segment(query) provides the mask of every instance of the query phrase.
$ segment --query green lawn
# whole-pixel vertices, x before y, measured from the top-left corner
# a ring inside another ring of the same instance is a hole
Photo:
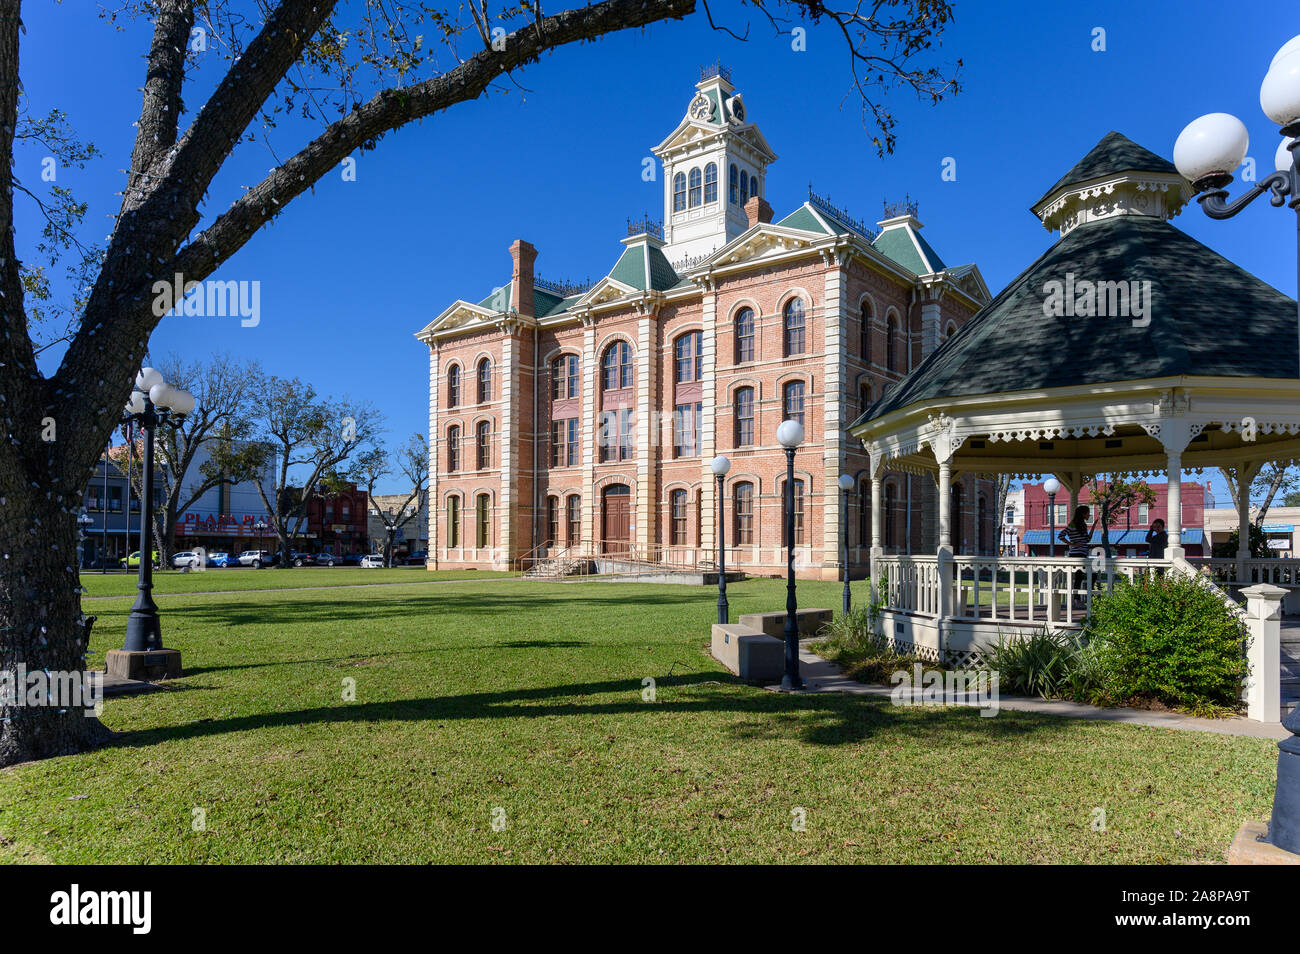
[[[713,662],[705,649],[716,596],[711,589],[603,582],[564,584],[512,581],[318,591],[169,595],[164,602],[165,643],[183,650],[187,675],[163,692],[107,701],[104,721],[121,735],[109,749],[0,771],[0,859],[66,862],[1164,862],[1218,862],[1241,821],[1269,814],[1276,752],[1274,742],[1010,713],[982,719],[976,710],[896,708],[881,698],[782,696],[736,682]],[[756,579],[727,587],[733,614],[783,606],[783,582]],[[96,654],[121,644],[129,598],[94,602]],[[838,606],[838,583],[803,583],[798,590],[804,605]],[[274,585],[295,571],[263,571],[254,577]],[[657,701],[643,701],[643,677],[657,680]],[[1092,831],[1093,809],[1105,808],[1107,830]],[[792,812],[806,811],[806,831],[791,831]],[[206,811],[206,831],[191,830],[195,809]],[[346,680],[355,680],[356,702],[341,699]],[[186,574],[187,583],[218,577]]]
[[[438,580],[467,580],[506,577],[513,575],[502,572],[471,570],[450,570],[430,571],[421,566],[366,569],[351,567],[312,567],[256,570],[249,568],[210,568],[200,572],[154,571],[154,594],[255,590],[384,583],[428,582]],[[89,597],[134,595],[137,587],[136,574],[103,574],[87,571],[80,577]]]

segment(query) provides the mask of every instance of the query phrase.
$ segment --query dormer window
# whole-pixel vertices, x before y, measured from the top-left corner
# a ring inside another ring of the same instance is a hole
[[[684,173],[679,172],[675,174],[673,181],[673,211],[676,212],[684,211],[686,207],[686,178]]]
[[[716,163],[709,163],[705,166],[704,177],[704,204],[710,204],[716,202],[718,197],[717,190],[717,174],[718,172]]]
[[[692,168],[689,173],[688,205],[692,208],[698,207],[701,203],[701,170],[698,168]]]

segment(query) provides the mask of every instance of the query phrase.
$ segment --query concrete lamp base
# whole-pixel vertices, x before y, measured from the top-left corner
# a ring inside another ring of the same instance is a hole
[[[140,681],[155,681],[182,677],[181,654],[179,650],[164,648],[150,651],[129,651],[117,649],[106,651],[106,670],[109,675],[125,679]]]
[[[1229,847],[1227,859],[1229,865],[1300,865],[1300,854],[1293,853],[1278,847],[1267,841],[1267,825],[1260,822],[1245,822]]]

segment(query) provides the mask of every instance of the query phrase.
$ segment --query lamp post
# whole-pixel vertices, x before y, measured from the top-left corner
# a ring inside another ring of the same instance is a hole
[[[1191,182],[1204,212],[1213,219],[1232,218],[1265,192],[1270,192],[1270,204],[1280,208],[1290,195],[1289,207],[1297,213],[1297,238],[1300,243],[1300,35],[1283,44],[1273,58],[1260,87],[1259,99],[1262,110],[1278,127],[1282,140],[1274,156],[1275,171],[1229,203],[1227,188],[1248,150],[1249,136],[1244,123],[1228,113],[1210,113],[1190,122],[1181,132],[1174,146],[1174,162],[1180,173]],[[1279,743],[1276,790],[1268,832],[1268,840],[1279,848],[1300,855],[1300,708],[1296,708],[1282,723],[1293,735]],[[1300,311],[1297,313],[1297,330],[1300,335]],[[1296,276],[1300,283],[1300,259]]]
[[[795,559],[794,492],[794,461],[796,448],[803,442],[804,429],[801,423],[791,418],[782,422],[777,431],[777,440],[784,447],[787,460],[787,474],[785,486],[785,532],[787,551],[787,593],[785,633],[785,672],[781,684],[782,691],[791,691],[803,688],[803,682],[799,673],[797,610],[796,588],[794,570]]]
[[[1055,497],[1061,486],[1059,481],[1053,476],[1044,483],[1044,488],[1048,494],[1049,502],[1049,556],[1055,557]]]
[[[730,468],[730,460],[725,456],[717,456],[711,461],[710,468],[716,479],[717,513],[718,579],[719,594],[717,604],[718,623],[724,625],[729,622],[729,606],[726,595],[725,540],[724,501],[724,479]]]
[[[127,621],[123,653],[146,653],[162,649],[157,607],[152,597],[153,476],[152,471],[155,429],[160,425],[175,425],[194,409],[195,400],[192,395],[167,383],[156,369],[145,368],[137,375],[135,386],[125,410],[124,423],[134,422],[144,431],[145,443],[142,459],[142,522],[140,528],[140,560],[138,578],[138,594]]]
[[[842,612],[847,618],[851,607],[851,593],[850,589],[848,533],[849,519],[849,495],[856,485],[855,479],[850,474],[842,474],[839,479],[838,485],[842,495],[842,505],[843,516],[842,527],[843,549],[843,585]]]

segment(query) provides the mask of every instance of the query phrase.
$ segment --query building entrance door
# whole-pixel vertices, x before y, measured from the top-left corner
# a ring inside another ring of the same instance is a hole
[[[631,492],[629,486],[622,484],[614,484],[605,488],[602,493],[602,553],[627,553],[630,544]]]

